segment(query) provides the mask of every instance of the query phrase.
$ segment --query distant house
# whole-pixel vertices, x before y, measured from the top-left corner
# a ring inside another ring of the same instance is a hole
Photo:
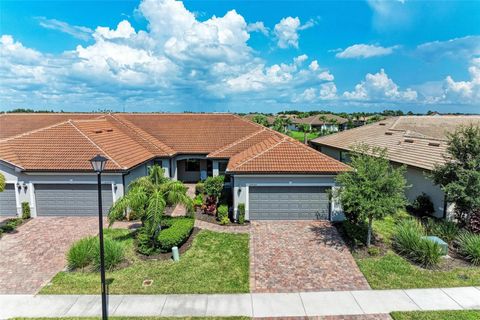
[[[411,187],[407,189],[406,194],[409,201],[414,201],[423,191],[430,197],[434,205],[436,217],[447,217],[452,208],[445,200],[444,192],[425,175],[437,165],[445,163],[445,157],[449,157],[446,151],[447,145],[447,133],[452,132],[459,126],[473,123],[480,126],[480,116],[404,116],[391,118],[335,134],[318,138],[311,141],[312,146],[323,153],[343,162],[348,162],[348,153],[355,144],[362,143],[387,149],[389,160],[395,164],[405,164],[407,167],[406,180]]]
[[[304,118],[293,118],[292,121],[297,127],[301,124],[308,124],[310,127],[319,131],[323,131],[327,130],[332,132],[343,131],[346,127],[348,120],[339,116],[331,114],[318,114],[320,115],[315,115]]]
[[[252,120],[257,116],[265,116],[267,119],[268,125],[271,126],[273,125],[275,118],[275,116],[271,116],[257,113],[252,113],[245,115],[244,118],[250,121],[254,121]]]

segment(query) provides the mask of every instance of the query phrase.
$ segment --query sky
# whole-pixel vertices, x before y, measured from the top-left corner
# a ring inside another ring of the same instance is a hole
[[[375,112],[387,109],[397,109],[419,113],[434,110],[442,112],[480,113],[480,1],[351,0],[347,1],[176,1],[172,0],[104,1],[8,1],[0,0],[0,111],[16,108],[25,108],[87,112],[104,110],[134,112],[263,112],[272,113],[284,110],[330,110],[336,112]]]

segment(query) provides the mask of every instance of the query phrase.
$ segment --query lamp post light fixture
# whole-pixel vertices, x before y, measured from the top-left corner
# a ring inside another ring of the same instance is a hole
[[[97,174],[98,201],[99,217],[99,233],[100,255],[100,264],[101,286],[102,308],[102,319],[105,320],[108,318],[107,311],[107,292],[106,288],[105,265],[104,251],[103,228],[102,198],[101,178],[101,174],[105,168],[106,163],[108,159],[100,155],[97,155],[90,160],[93,169]]]

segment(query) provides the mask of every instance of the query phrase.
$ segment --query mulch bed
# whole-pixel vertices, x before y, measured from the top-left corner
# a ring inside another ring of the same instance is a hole
[[[249,226],[249,222],[247,220],[243,225],[239,224],[230,222],[229,224],[225,225],[221,225],[215,216],[210,215],[204,213],[199,210],[195,210],[195,219],[198,220],[210,223],[224,227],[243,227],[247,228]]]
[[[184,254],[191,246],[194,239],[200,230],[199,228],[194,227],[189,237],[186,242],[182,244],[179,248],[179,251],[180,255]],[[138,257],[143,260],[154,260],[152,261],[161,260],[168,260],[172,259],[172,252],[168,252],[164,253],[161,253],[149,256],[142,255],[138,253],[137,254]]]

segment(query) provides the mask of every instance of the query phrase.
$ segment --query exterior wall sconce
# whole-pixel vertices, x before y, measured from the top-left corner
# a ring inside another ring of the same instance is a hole
[[[243,188],[239,187],[237,193],[238,196],[240,196],[242,189]]]
[[[22,187],[22,186],[18,181],[17,183],[17,189],[20,191]]]
[[[27,183],[23,182],[23,187],[25,191],[26,189],[27,191],[28,187]]]

